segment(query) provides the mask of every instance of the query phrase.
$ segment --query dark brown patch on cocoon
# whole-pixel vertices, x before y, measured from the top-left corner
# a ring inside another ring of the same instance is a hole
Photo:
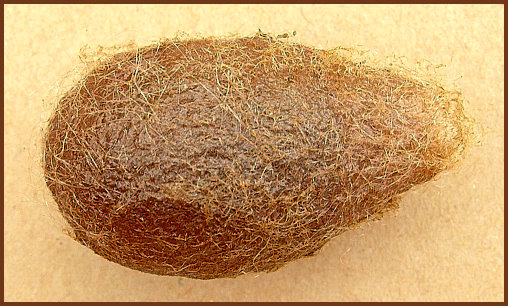
[[[168,41],[130,52],[117,54],[86,75],[81,82],[61,99],[50,121],[45,140],[44,168],[46,181],[62,213],[72,228],[75,239],[105,258],[131,268],[151,273],[204,279],[235,276],[248,271],[273,271],[290,261],[313,254],[332,238],[367,218],[378,217],[386,210],[396,207],[395,197],[413,186],[427,181],[454,163],[464,148],[468,133],[460,94],[444,90],[439,86],[414,80],[387,69],[371,68],[328,51],[319,50],[262,35],[237,39],[199,39],[183,41]]]

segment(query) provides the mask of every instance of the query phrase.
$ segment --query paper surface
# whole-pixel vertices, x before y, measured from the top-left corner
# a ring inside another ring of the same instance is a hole
[[[4,223],[5,271],[5,301],[499,301],[504,300],[504,104],[504,15],[502,5],[403,5],[280,5],[132,5],[5,5],[5,208]],[[298,32],[293,40],[317,47],[360,46],[376,52],[379,57],[394,55],[403,56],[410,64],[422,59],[446,66],[447,75],[463,90],[467,110],[483,127],[481,143],[475,145],[462,165],[403,195],[400,211],[388,214],[382,221],[367,223],[334,239],[315,256],[293,262],[276,272],[245,275],[237,278],[205,281],[151,275],[131,270],[105,260],[66,236],[63,223],[45,186],[40,168],[41,153],[37,148],[52,102],[75,74],[74,68],[79,62],[80,49],[87,45],[93,48],[133,42],[143,46],[179,32],[204,35],[253,34],[259,29],[271,33]]]

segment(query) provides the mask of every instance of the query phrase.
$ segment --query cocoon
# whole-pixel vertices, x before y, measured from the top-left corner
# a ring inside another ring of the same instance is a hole
[[[397,207],[397,197],[415,185],[426,182],[458,161],[467,143],[469,131],[460,93],[445,90],[439,85],[412,78],[389,68],[375,68],[348,58],[333,50],[320,50],[262,34],[234,39],[210,38],[165,41],[146,47],[119,53],[100,63],[60,99],[48,126],[44,142],[44,171],[47,184],[61,212],[71,227],[75,239],[105,258],[130,268],[150,273],[205,279],[236,276],[250,271],[273,271],[290,261],[313,254],[332,238],[367,219],[378,218],[387,210]]]

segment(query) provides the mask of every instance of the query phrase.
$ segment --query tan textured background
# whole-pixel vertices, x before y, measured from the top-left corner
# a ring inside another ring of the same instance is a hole
[[[333,5],[243,6],[216,5],[210,6],[114,6],[6,5],[5,10],[5,233],[5,300],[10,301],[386,301],[390,300],[431,301],[504,301],[504,105],[504,21],[503,6],[415,6],[337,6]],[[220,35],[232,33],[251,34],[259,29],[274,33],[297,30],[294,40],[318,47],[328,48],[340,45],[361,45],[376,52],[381,57],[393,54],[404,55],[410,63],[422,58],[447,65],[446,70],[463,90],[469,110],[484,126],[482,143],[474,147],[464,164],[460,168],[441,175],[435,180],[405,194],[399,211],[380,221],[364,225],[332,240],[317,256],[293,262],[275,273],[243,276],[238,278],[206,281],[148,275],[110,263],[73,241],[65,235],[51,199],[47,194],[37,163],[40,156],[35,146],[49,109],[50,101],[64,85],[61,80],[68,79],[79,60],[79,50],[86,44],[92,47],[130,42],[147,44],[180,31],[210,35]]]

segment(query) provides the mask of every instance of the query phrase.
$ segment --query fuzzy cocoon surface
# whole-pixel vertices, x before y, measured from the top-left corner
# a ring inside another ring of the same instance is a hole
[[[175,275],[204,279],[235,276],[252,271],[273,271],[290,261],[313,254],[333,237],[367,219],[380,217],[386,210],[396,208],[396,197],[413,186],[427,181],[459,160],[469,135],[460,94],[389,68],[374,68],[343,56],[336,50],[319,50],[261,34],[251,37],[228,39],[211,38],[167,41],[116,55],[100,63],[60,100],[49,124],[45,140],[44,168],[46,181],[76,240],[107,259],[137,270],[162,275]]]

